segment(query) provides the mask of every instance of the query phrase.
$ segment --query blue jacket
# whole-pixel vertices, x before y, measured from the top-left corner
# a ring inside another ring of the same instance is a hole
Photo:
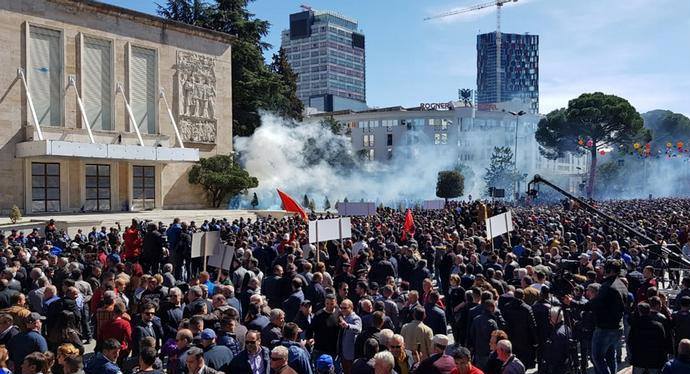
[[[286,322],[292,322],[296,317],[300,307],[301,303],[305,298],[303,291],[301,289],[294,292],[283,302],[283,309],[285,313],[285,318]]]
[[[23,332],[16,335],[11,339],[8,345],[9,351],[9,358],[14,363],[15,367],[19,367],[22,363],[27,355],[36,351],[44,353],[48,350],[46,339],[42,335],[35,331],[31,331],[27,332]]]
[[[218,371],[226,372],[234,356],[231,350],[227,347],[223,345],[213,344],[204,349],[204,354],[203,354],[206,365]]]
[[[435,304],[429,304],[425,306],[426,312],[426,318],[423,322],[431,328],[434,334],[447,334],[447,326],[445,312],[440,307]]]
[[[84,372],[87,374],[122,374],[120,368],[101,353],[99,352],[89,361],[88,361],[84,367]]]
[[[293,341],[285,340],[281,340],[278,345],[281,345],[287,347],[289,352],[288,359],[288,366],[297,372],[301,374],[312,374],[312,369],[310,363],[310,357],[307,351],[298,343]]]
[[[678,358],[674,358],[666,363],[662,370],[662,374],[679,374],[690,373],[690,359],[686,358],[687,359],[682,360]]]

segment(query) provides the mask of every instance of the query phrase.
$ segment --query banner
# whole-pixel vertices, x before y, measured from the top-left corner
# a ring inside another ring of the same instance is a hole
[[[208,258],[208,265],[217,268],[225,270],[230,270],[230,269],[235,252],[233,246],[225,245],[221,245],[218,251],[213,255]]]
[[[511,231],[513,231],[512,216],[511,210],[507,212],[486,219],[486,227],[487,237],[491,239],[492,238],[502,235]]]
[[[310,243],[321,242],[331,240],[337,240],[343,238],[351,238],[351,222],[350,218],[340,218],[338,219],[332,219],[309,221],[308,231]]]
[[[220,231],[207,231],[204,240],[204,255],[209,256],[213,255],[219,252],[221,248],[219,248],[221,244],[220,237]]]
[[[205,243],[205,232],[195,232],[192,236],[192,243],[191,258],[195,258],[202,257]]]

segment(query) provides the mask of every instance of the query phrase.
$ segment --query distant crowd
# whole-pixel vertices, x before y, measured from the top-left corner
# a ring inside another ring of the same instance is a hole
[[[582,373],[615,374],[622,364],[633,366],[633,373],[690,374],[690,279],[679,268],[683,266],[622,228],[571,203],[510,208],[494,202],[450,202],[441,210],[412,210],[413,226],[405,225],[406,211],[380,208],[374,216],[352,217],[352,237],[339,242],[308,243],[307,223],[296,217],[228,220],[216,217],[203,222],[142,222],[134,219],[128,226],[101,227],[69,236],[51,221],[28,232],[13,230],[0,233],[0,374],[131,374],[300,373],[390,374],[397,373],[519,374],[534,370],[544,374]],[[670,250],[678,248],[679,256],[690,255],[690,199],[607,201],[596,205]],[[222,241],[235,248],[230,267],[225,269],[205,268],[203,258],[192,258],[192,234],[201,231],[218,231]],[[512,210],[514,231],[494,238],[486,238],[485,218]],[[95,339],[95,352],[85,349]],[[328,214],[310,219],[333,218]]]

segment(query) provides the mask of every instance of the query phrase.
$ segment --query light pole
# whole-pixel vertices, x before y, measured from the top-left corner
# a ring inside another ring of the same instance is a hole
[[[514,177],[517,176],[517,158],[518,136],[518,131],[519,117],[523,116],[523,115],[527,114],[525,111],[521,110],[519,112],[509,111],[507,112],[512,115],[516,118],[515,133],[514,159]],[[519,179],[516,177],[516,181],[517,187],[515,191],[515,199],[517,200],[519,196]]]

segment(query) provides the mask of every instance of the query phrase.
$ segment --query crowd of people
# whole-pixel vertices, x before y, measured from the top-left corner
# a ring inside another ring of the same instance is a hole
[[[677,270],[669,271],[668,260],[620,227],[571,203],[512,208],[513,232],[487,239],[483,220],[509,208],[493,202],[449,202],[443,210],[412,210],[414,227],[405,226],[406,212],[380,208],[374,216],[352,217],[352,238],[315,244],[308,242],[307,223],[298,218],[211,219],[200,224],[177,219],[168,224],[133,220],[129,226],[102,227],[70,237],[52,221],[27,233],[14,230],[0,234],[0,374],[133,374],[216,374],[400,373],[519,374],[535,370],[543,374],[588,372],[614,374],[625,361],[635,373],[690,374],[690,279]],[[597,207],[621,219],[661,244],[678,247],[690,255],[690,200],[606,201]],[[192,258],[192,235],[199,231],[219,231],[221,240],[234,249],[231,264],[227,269],[204,268],[203,258]],[[677,282],[679,290],[669,291]]]

